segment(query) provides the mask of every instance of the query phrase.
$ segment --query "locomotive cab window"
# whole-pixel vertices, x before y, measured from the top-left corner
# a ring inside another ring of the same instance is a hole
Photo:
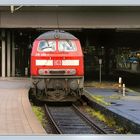
[[[65,51],[69,52],[69,51],[73,52],[77,51],[77,48],[75,42],[71,40],[60,40],[58,43],[58,49],[61,53],[61,51]]]
[[[38,50],[40,51],[47,52],[52,52],[56,51],[56,41],[52,40],[43,40],[39,42]]]

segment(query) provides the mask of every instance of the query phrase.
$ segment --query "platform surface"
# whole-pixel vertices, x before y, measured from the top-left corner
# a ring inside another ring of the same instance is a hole
[[[140,93],[133,91],[130,90],[126,92],[126,96],[123,96],[121,92],[120,94],[117,89],[98,88],[88,87],[85,90],[88,94],[92,95],[97,98],[101,98],[99,99],[104,100],[105,104],[106,103],[108,104],[103,106],[107,107],[106,108],[123,117],[128,119],[137,124],[140,125]]]
[[[4,79],[0,79],[0,135],[38,135],[42,134],[44,135],[46,134],[45,131],[41,125],[32,111],[32,110],[28,97],[28,93],[30,86],[30,80],[28,79]]]

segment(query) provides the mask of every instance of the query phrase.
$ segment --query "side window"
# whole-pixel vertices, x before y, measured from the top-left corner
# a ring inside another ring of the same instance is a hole
[[[51,52],[49,51],[53,52],[56,51],[56,41],[52,40],[42,40],[39,42],[38,51],[47,52]]]
[[[72,52],[77,51],[77,48],[75,42],[72,40],[60,40],[58,43],[58,49],[60,52],[63,51],[70,52],[68,51]]]

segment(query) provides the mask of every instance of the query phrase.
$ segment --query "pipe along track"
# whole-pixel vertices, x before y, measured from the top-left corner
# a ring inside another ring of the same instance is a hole
[[[50,121],[57,132],[57,133],[62,134],[106,134],[106,132],[100,128],[90,120],[80,111],[79,110],[75,105],[69,106],[63,106],[59,107],[53,106],[49,106],[45,105],[45,109]]]

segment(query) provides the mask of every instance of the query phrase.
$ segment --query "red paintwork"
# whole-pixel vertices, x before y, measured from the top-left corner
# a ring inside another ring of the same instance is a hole
[[[36,39],[33,44],[33,46],[31,56],[31,76],[39,76],[38,71],[40,69],[44,69],[42,68],[47,69],[76,69],[76,73],[75,76],[83,76],[84,74],[83,56],[83,53],[82,52],[80,43],[78,39],[74,39],[75,43],[77,47],[77,51],[75,52],[59,52],[58,49],[58,39],[54,39],[56,40],[56,51],[54,52],[38,52],[37,49],[38,45],[40,41],[41,40]],[[36,60],[46,60],[44,59],[51,60],[49,59],[54,60],[80,60],[80,62],[79,66],[62,66],[61,64],[58,66],[36,66],[35,63]],[[44,54],[45,55],[47,56],[36,56],[37,54],[40,55]]]

